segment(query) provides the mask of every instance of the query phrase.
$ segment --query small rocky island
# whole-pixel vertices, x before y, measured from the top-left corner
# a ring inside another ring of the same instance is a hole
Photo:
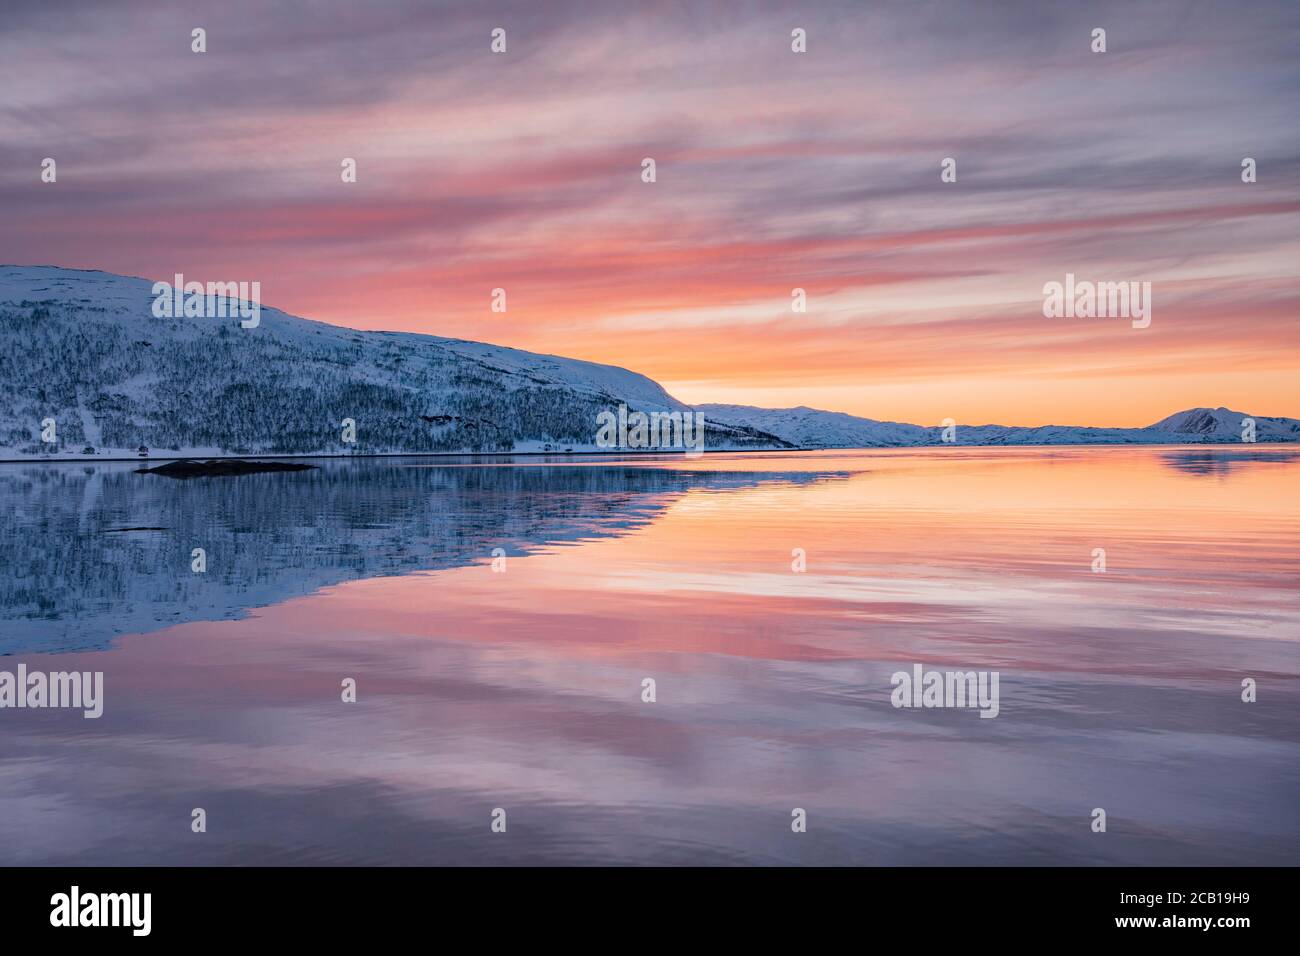
[[[200,477],[231,476],[265,472],[293,472],[313,469],[318,466],[299,462],[283,461],[261,461],[241,459],[212,459],[204,461],[181,459],[152,468],[136,469],[137,474],[155,474],[177,479],[187,479]]]

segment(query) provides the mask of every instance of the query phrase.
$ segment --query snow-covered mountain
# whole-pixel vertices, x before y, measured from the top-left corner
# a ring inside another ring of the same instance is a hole
[[[0,266],[0,459],[134,457],[142,447],[154,457],[552,451],[597,451],[598,416],[626,404],[630,412],[687,413],[691,410],[651,379],[628,369],[480,343],[414,333],[364,332],[299,318],[262,305],[257,328],[242,328],[239,318],[156,318],[152,282],[146,279],[46,266]],[[912,446],[944,443],[943,427],[879,421],[810,408],[768,409],[731,405],[702,405],[706,449]],[[1246,415],[1223,408],[1180,412],[1146,428],[957,426],[955,444],[982,445],[1241,442]],[[1256,441],[1300,441],[1300,421],[1255,416]],[[355,422],[355,442],[345,441],[344,421]]]
[[[595,450],[599,415],[625,404],[631,412],[687,413],[689,409],[649,378],[626,369],[456,339],[409,333],[364,332],[298,318],[262,305],[257,327],[244,329],[236,318],[156,318],[151,280],[55,267],[0,266],[0,458],[134,456],[142,446],[155,456],[569,450]],[[706,428],[705,448],[785,447],[780,438],[726,425]],[[355,442],[345,441],[344,420],[355,422]],[[52,421],[54,442],[42,440]]]
[[[1222,407],[1216,409],[1196,408],[1174,414],[1148,427],[1152,431],[1177,435],[1184,441],[1241,441],[1243,419],[1253,418],[1258,441],[1300,441],[1300,422],[1294,419],[1278,417],[1250,416]]]

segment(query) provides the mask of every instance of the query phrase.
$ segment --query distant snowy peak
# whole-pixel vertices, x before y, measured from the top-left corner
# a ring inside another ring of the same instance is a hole
[[[1215,409],[1207,408],[1195,408],[1176,413],[1148,427],[1147,431],[1178,436],[1184,440],[1217,441],[1241,441],[1243,435],[1253,434],[1256,441],[1270,442],[1285,441],[1300,441],[1300,421],[1290,418],[1252,415],[1220,407]]]
[[[1150,426],[1154,430],[1181,434],[1205,436],[1224,435],[1238,435],[1243,427],[1243,422],[1252,417],[1245,414],[1220,407],[1216,409],[1204,408],[1195,408],[1176,413]],[[1255,419],[1257,424],[1261,421],[1279,422],[1283,419]]]

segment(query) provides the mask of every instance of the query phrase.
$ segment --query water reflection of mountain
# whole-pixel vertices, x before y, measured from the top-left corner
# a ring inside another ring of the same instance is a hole
[[[1160,461],[1165,465],[1183,473],[1199,476],[1226,477],[1240,467],[1256,463],[1293,463],[1297,461],[1296,455],[1289,451],[1270,451],[1199,450],[1166,452],[1160,456]]]
[[[699,471],[617,465],[452,466],[413,459],[376,459],[360,461],[324,461],[318,470],[177,481],[132,472],[133,466],[0,466],[0,654],[105,648],[115,635],[150,631],[187,621],[226,619],[343,581],[460,566],[489,559],[493,548],[520,555],[549,543],[620,534],[651,521],[676,498],[693,489],[728,490],[774,481],[805,483],[829,477],[831,473]],[[194,548],[206,550],[207,572],[190,570]]]

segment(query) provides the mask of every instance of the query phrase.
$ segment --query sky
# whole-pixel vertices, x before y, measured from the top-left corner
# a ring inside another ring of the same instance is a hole
[[[295,314],[357,328],[425,332],[616,364],[652,376],[682,401],[816,407],[912,423],[1146,425],[1185,407],[1222,405],[1249,414],[1300,417],[1300,5],[1293,2],[1064,3],[1026,2],[665,3],[519,2],[37,2],[4,0],[0,31],[0,263],[98,269],[156,279],[261,282],[262,302]],[[1124,318],[1044,318],[1043,287],[1070,274],[1088,281],[1152,283],[1151,325],[1140,329]],[[207,30],[207,53],[191,52],[193,28]],[[57,182],[41,182],[43,158],[57,160]],[[1242,182],[1242,158],[1256,160],[1257,182]],[[357,182],[342,182],[343,159],[357,160]],[[956,182],[941,182],[941,162],[956,159]],[[806,30],[806,53],[791,51],[793,29]],[[493,289],[506,289],[506,312],[491,311]],[[1106,53],[1092,52],[1094,28],[1106,29]],[[792,310],[792,289],[806,290],[806,313]],[[506,30],[506,52],[489,48],[496,27]],[[642,181],[644,158],[655,159],[655,182]]]

